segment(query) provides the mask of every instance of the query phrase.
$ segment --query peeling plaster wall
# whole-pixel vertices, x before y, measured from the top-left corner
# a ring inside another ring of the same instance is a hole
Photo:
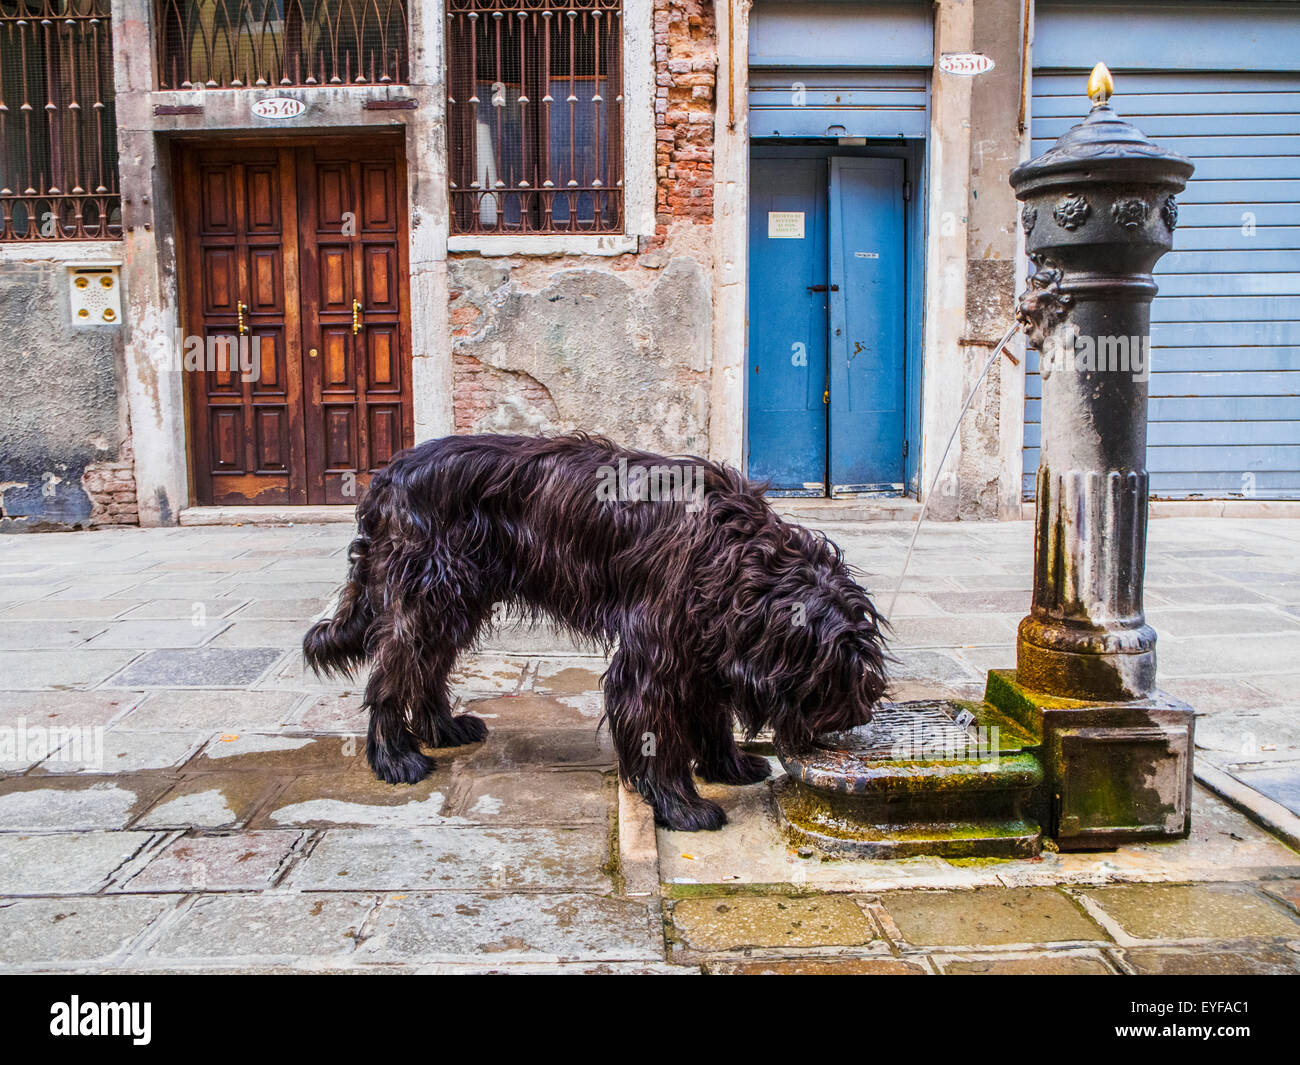
[[[124,505],[110,514],[108,508],[117,505],[113,491],[104,492],[105,471],[126,460],[129,479],[129,431],[124,398],[122,337],[120,328],[75,328],[69,308],[69,280],[65,261],[53,257],[0,263],[0,317],[10,341],[0,346],[0,506],[0,531],[85,527],[94,524],[134,523],[134,515]],[[117,479],[122,503],[134,498],[134,480]]]
[[[664,246],[642,256],[546,260],[457,258],[448,263],[455,380],[456,432],[535,432],[581,428],[608,435],[622,443],[667,452],[706,452],[712,319],[711,281],[707,247],[691,247],[689,235],[678,243],[670,233]]]

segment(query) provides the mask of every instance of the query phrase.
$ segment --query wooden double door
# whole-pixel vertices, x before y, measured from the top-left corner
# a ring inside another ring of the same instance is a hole
[[[252,142],[178,146],[176,212],[183,253],[184,343],[194,493],[199,504],[354,504],[373,473],[413,441],[405,179],[401,139],[317,139],[310,142]]]

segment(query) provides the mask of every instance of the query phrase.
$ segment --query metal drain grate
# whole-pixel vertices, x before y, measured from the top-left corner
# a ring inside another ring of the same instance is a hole
[[[951,702],[935,700],[912,702],[905,704],[881,703],[875,708],[872,722],[847,731],[824,734],[817,739],[817,746],[830,750],[839,750],[864,760],[897,758],[900,747],[921,751],[964,751],[977,744],[981,738],[973,725],[961,726],[956,719],[961,709]]]

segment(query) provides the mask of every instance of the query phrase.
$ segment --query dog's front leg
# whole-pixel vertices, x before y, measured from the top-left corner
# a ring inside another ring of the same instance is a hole
[[[641,660],[625,646],[616,653],[604,678],[605,709],[618,757],[621,778],[640,792],[653,809],[656,823],[670,829],[689,831],[721,829],[727,819],[720,805],[698,795],[692,775],[693,751],[685,718],[690,709],[683,698],[658,679],[653,664]]]

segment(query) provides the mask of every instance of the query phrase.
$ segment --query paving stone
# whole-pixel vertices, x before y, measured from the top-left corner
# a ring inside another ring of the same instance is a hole
[[[918,962],[889,958],[804,958],[800,959],[775,959],[738,962],[730,961],[706,961],[703,970],[710,975],[878,975],[887,976],[910,975],[930,975],[930,970]]]
[[[1172,638],[1214,635],[1260,634],[1294,631],[1300,619],[1290,618],[1274,607],[1224,607],[1193,609],[1154,609],[1147,611],[1148,620],[1161,636]]]
[[[897,680],[927,681],[950,686],[983,682],[984,678],[951,655],[928,650],[900,649],[897,655],[898,661],[891,670],[891,678]]]
[[[192,730],[163,732],[122,732],[110,730],[96,737],[94,742],[86,741],[65,744],[40,763],[41,769],[60,774],[120,774],[179,766],[188,760],[208,738],[209,733]]]
[[[345,571],[341,566],[337,578],[312,581],[298,580],[247,582],[227,586],[224,594],[244,600],[272,600],[281,601],[291,598],[316,598],[329,600],[344,583]]]
[[[1276,705],[1286,705],[1293,706],[1300,705],[1300,674],[1264,674],[1250,678],[1250,687],[1258,689]]]
[[[239,649],[202,647],[194,649],[170,649],[149,651],[128,667],[111,678],[111,686],[141,688],[241,688],[249,686],[284,653],[277,648],[253,648]],[[118,652],[98,652],[105,655]]]
[[[196,617],[210,621],[228,617],[242,605],[242,601],[236,598],[214,598],[161,598],[144,601],[123,615],[121,620],[167,620],[192,622]]]
[[[1022,957],[980,957],[944,959],[941,964],[943,972],[950,975],[1115,975],[1099,956],[1046,952]]]
[[[305,837],[305,833],[292,831],[246,831],[234,834],[186,836],[175,840],[150,860],[146,866],[122,885],[122,890],[134,892],[186,892],[260,890],[271,886],[293,850]]]
[[[329,601],[328,597],[313,597],[270,600],[253,600],[233,613],[233,620],[240,622],[252,620],[277,620],[301,622],[304,630],[325,608]]]
[[[561,693],[547,694],[529,693],[474,700],[465,704],[462,709],[483,718],[490,730],[496,732],[517,731],[570,730],[593,735],[603,712],[603,696],[599,691],[587,693]]]
[[[297,890],[546,890],[609,891],[612,884],[602,867],[608,862],[607,827],[600,825],[565,829],[452,827],[329,829],[311,854],[291,872],[288,885]]]
[[[357,951],[357,960],[420,960],[439,961],[466,959],[503,963],[511,960],[656,959],[662,953],[658,914],[644,903],[585,894],[505,895],[448,892],[429,895],[413,895],[385,898],[366,938]]]
[[[156,798],[135,824],[140,828],[227,829],[246,824],[259,806],[263,805],[282,784],[281,776],[273,773],[232,772],[228,773],[212,772],[185,777]]]
[[[37,775],[18,778],[0,778],[0,830],[9,831],[33,830],[123,829],[165,790],[169,782],[153,773],[107,778],[92,776],[51,776]]]
[[[445,813],[447,797],[453,787],[450,770],[443,766],[415,785],[391,785],[377,779],[361,759],[362,764],[353,766],[346,772],[306,773],[292,780],[257,819],[257,825],[270,827],[299,826],[309,827],[364,826],[401,828],[445,824],[450,820]]]
[[[894,624],[889,646],[899,648],[935,648],[948,650],[962,647],[993,644],[999,647],[1013,646],[1019,618],[1008,615],[981,615],[966,617],[897,618]]]
[[[1231,773],[1236,779],[1290,810],[1294,814],[1300,816],[1300,762],[1269,768],[1233,768]]]
[[[172,907],[171,900],[138,896],[102,897],[55,899],[24,899],[0,902],[0,968],[78,965],[104,961],[125,950],[155,920]]]
[[[182,729],[229,732],[257,731],[276,727],[289,715],[301,696],[295,693],[275,691],[257,691],[241,692],[233,699],[229,691],[171,690],[157,690],[146,695],[133,711],[118,723],[118,731]]]
[[[68,585],[54,592],[49,597],[56,600],[99,599],[122,597],[146,598],[144,595],[134,596],[128,595],[131,589],[142,586],[142,581],[138,575],[122,576],[107,575],[101,580],[96,580],[86,573],[81,573]]]
[[[1183,884],[1121,885],[1082,890],[1081,894],[1101,909],[1133,939],[1181,940],[1205,938],[1225,939],[1264,936],[1300,936],[1300,918],[1275,901],[1265,898],[1245,884]]]
[[[1254,942],[1211,945],[1203,947],[1126,949],[1122,956],[1140,975],[1290,975],[1300,973],[1300,953],[1284,944]]]
[[[617,763],[608,729],[597,730],[594,723],[582,729],[553,729],[534,732],[504,731],[490,734],[488,738],[468,761],[472,769],[479,772],[494,770],[542,767],[613,769]]]
[[[5,832],[0,834],[0,895],[27,895],[95,892],[115,870],[153,838],[150,832],[66,832],[43,834],[21,834]]]
[[[310,702],[296,716],[295,724],[306,731],[325,732],[364,733],[368,726],[368,711],[363,707],[364,693],[360,690],[324,693]]]
[[[236,648],[277,647],[287,649],[296,649],[301,647],[304,635],[310,625],[310,621],[256,620],[243,621],[236,619],[214,639],[213,646]]]
[[[15,603],[42,599],[61,589],[62,583],[49,583],[26,581],[10,581],[0,582],[0,602]]]
[[[72,691],[46,692],[28,691],[24,692],[0,692],[0,726],[50,728],[61,727],[84,728],[96,726],[105,726],[140,702],[143,693],[119,691]]]
[[[146,952],[151,959],[205,959],[228,958],[245,964],[262,959],[290,959],[300,957],[315,959],[341,958],[351,954],[368,915],[376,908],[374,895],[317,894],[208,895],[202,897],[169,925]]]
[[[1028,613],[1032,597],[1027,590],[1013,589],[1008,590],[994,589],[954,592],[937,591],[926,594],[927,599],[950,614],[984,614],[988,613],[1003,614],[1013,617],[1016,621]]]
[[[878,938],[869,918],[849,896],[825,895],[806,897],[758,896],[736,896],[685,899],[677,901],[671,912],[672,923],[681,939],[693,950],[705,952],[770,947],[862,946]]]
[[[299,650],[281,651],[282,659],[268,677],[259,684],[260,688],[287,689],[300,692],[309,691],[347,691],[352,692],[364,690],[368,675],[368,668],[361,669],[353,677],[328,675],[320,677],[306,665]]]
[[[1300,631],[1286,633],[1254,634],[1249,638],[1233,639],[1205,636],[1161,640],[1161,675],[1171,677],[1243,674],[1248,681],[1253,681],[1256,674],[1271,671],[1281,672],[1285,665],[1300,660]]]
[[[476,775],[453,809],[456,816],[476,823],[522,825],[534,823],[595,821],[608,821],[611,793],[607,792],[605,779],[600,773],[585,771],[503,773]]]
[[[46,620],[0,621],[0,650],[42,649],[47,650],[78,647],[105,630],[109,623],[101,620],[69,620]]]
[[[905,941],[912,946],[1033,944],[1038,943],[1107,940],[1105,933],[1064,894],[1051,888],[982,888],[971,891],[920,891],[882,893],[880,901]]]
[[[123,599],[101,600],[50,600],[46,599],[5,605],[4,616],[9,619],[59,620],[64,619],[108,619],[125,614],[140,606],[144,602]]]
[[[209,618],[205,617],[204,623],[196,625],[188,619],[156,620],[120,620],[111,623],[86,646],[92,648],[156,649],[175,648],[193,648],[207,643],[230,624],[218,617]]]
[[[70,690],[93,687],[120,670],[138,654],[138,650],[82,650],[0,651],[0,683],[10,690]],[[122,683],[118,687],[129,687],[133,685]]]
[[[214,737],[189,768],[196,772],[220,771],[231,772],[278,772],[287,777],[310,771],[338,772],[357,770],[364,764],[364,741],[355,737],[296,735],[284,733],[228,732]]]

